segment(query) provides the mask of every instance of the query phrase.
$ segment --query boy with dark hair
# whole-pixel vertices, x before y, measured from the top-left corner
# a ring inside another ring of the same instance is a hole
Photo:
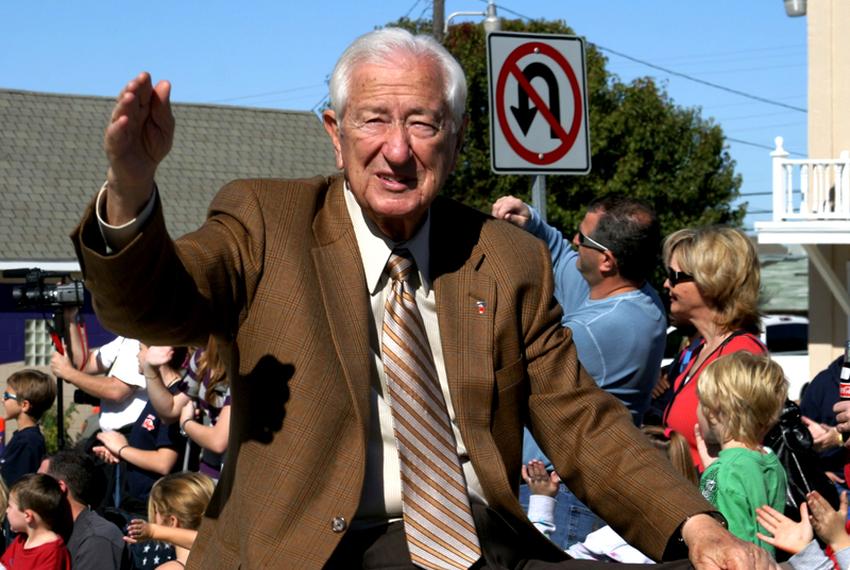
[[[106,482],[102,472],[97,469],[92,458],[77,450],[63,450],[50,457],[43,468],[47,474],[55,478],[67,493],[67,498],[74,524],[67,546],[71,556],[74,570],[117,570],[130,567],[129,551],[119,528],[93,511],[90,506],[100,504],[105,488]]]
[[[0,473],[8,486],[15,484],[24,474],[36,472],[46,452],[45,441],[37,423],[45,412],[52,406],[56,396],[56,386],[52,378],[45,373],[32,369],[24,369],[13,374],[8,378],[3,400],[7,420],[17,420],[18,429],[0,457]]]
[[[6,512],[11,530],[20,533],[6,550],[0,560],[0,564],[10,570],[71,570],[70,557],[60,532],[69,527],[70,514],[64,494],[58,482],[50,476],[42,474],[30,474],[22,477],[10,490],[9,503]]]

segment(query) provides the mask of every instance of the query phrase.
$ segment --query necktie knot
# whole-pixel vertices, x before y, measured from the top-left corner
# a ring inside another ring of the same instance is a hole
[[[395,281],[407,282],[411,272],[415,266],[414,262],[408,249],[399,249],[392,252],[387,264],[387,270],[391,279]]]

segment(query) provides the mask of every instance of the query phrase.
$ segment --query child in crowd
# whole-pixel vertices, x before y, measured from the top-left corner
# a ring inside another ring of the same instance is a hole
[[[842,570],[850,570],[850,535],[847,530],[847,517],[848,505],[846,492],[841,494],[840,507],[837,512],[818,492],[811,492],[800,506],[801,521],[797,522],[787,517],[782,513],[766,505],[757,509],[758,521],[771,535],[759,534],[759,538],[777,548],[793,554],[786,565],[795,570],[831,570],[835,568]],[[814,539],[814,532],[828,547],[834,561],[822,550]]]
[[[146,540],[158,540],[173,543],[176,548],[176,559],[159,566],[160,570],[176,570],[184,567],[202,519],[215,487],[213,480],[204,474],[198,473],[183,472],[168,475],[158,480],[151,490],[148,503],[148,523],[135,518],[128,526],[128,537],[124,539],[132,544]]]
[[[554,516],[556,500],[560,479],[556,472],[548,473],[540,460],[533,460],[522,467],[522,476],[530,491],[528,514],[529,519],[539,531],[548,537],[555,531]],[[630,545],[608,525],[589,534],[585,541],[571,546],[567,551],[573,558],[633,563],[654,563],[648,557]],[[657,426],[644,426],[640,428],[652,444],[666,455],[677,472],[697,486],[699,482],[687,440],[680,434],[674,431],[666,433],[664,428]]]
[[[786,477],[783,467],[774,453],[761,445],[762,439],[777,421],[787,394],[787,382],[780,366],[768,357],[741,351],[717,359],[704,368],[698,389],[699,400],[698,417],[699,422],[695,427],[697,446],[705,469],[700,480],[700,489],[704,497],[719,509],[727,520],[730,532],[743,540],[755,543],[773,553],[773,546],[759,538],[756,517],[756,508],[766,504],[779,511],[785,507]],[[707,444],[718,444],[721,450],[716,458],[709,453]]]
[[[5,448],[0,459],[0,471],[5,482],[10,486],[19,480],[23,475],[36,472],[46,452],[45,441],[38,425],[41,415],[52,406],[56,396],[56,385],[50,376],[34,369],[25,369],[10,375],[3,397],[7,420],[17,420],[17,428],[9,444]]]
[[[6,512],[11,529],[19,534],[0,558],[0,563],[9,570],[71,570],[70,556],[59,533],[70,529],[71,517],[68,504],[58,482],[50,476],[42,474],[30,474],[22,477],[11,488]]]

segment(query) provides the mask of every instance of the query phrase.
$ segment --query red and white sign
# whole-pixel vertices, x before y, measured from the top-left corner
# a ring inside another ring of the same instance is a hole
[[[491,169],[497,173],[587,174],[590,170],[590,152],[584,46],[582,38],[571,36],[495,32],[488,35],[488,63],[490,94],[491,138]]]

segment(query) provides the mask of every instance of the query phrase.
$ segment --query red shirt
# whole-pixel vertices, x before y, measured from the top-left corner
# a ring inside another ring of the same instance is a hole
[[[695,353],[684,370],[675,380],[673,386],[675,396],[668,406],[665,415],[665,427],[682,434],[687,440],[694,463],[701,473],[703,469],[696,446],[694,427],[698,423],[697,412],[698,402],[697,388],[699,377],[702,371],[709,363],[723,355],[727,355],[739,351],[745,351],[760,355],[767,354],[767,349],[756,336],[749,333],[739,333],[731,337],[710,355],[706,359],[699,368],[693,371],[693,376],[689,376],[700,352]]]
[[[0,558],[0,562],[9,570],[71,570],[70,556],[61,536],[54,541],[43,544],[33,548],[25,549],[24,547],[27,536],[23,534],[16,537]]]

